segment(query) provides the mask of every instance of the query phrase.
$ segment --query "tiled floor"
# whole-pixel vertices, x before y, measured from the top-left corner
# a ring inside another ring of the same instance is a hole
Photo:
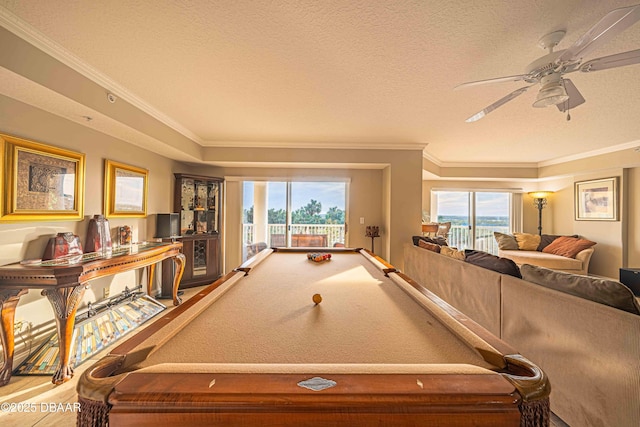
[[[75,374],[73,379],[63,384],[56,386],[52,384],[50,376],[14,376],[8,385],[0,388],[0,427],[26,427],[30,426],[45,427],[70,427],[76,425],[76,407],[77,397],[76,390],[77,380],[84,371],[107,353],[109,349],[105,349],[75,369]],[[202,288],[192,288],[184,291],[183,300],[187,299],[198,292]],[[551,421],[551,427],[569,427],[554,415]],[[170,310],[173,306],[169,300],[161,300]],[[10,409],[5,409],[8,404]],[[142,330],[144,326],[137,330]]]

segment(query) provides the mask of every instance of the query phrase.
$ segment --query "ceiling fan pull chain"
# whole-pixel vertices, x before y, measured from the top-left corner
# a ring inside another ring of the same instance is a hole
[[[566,120],[569,121],[571,120],[570,111],[570,106],[569,102],[571,98],[570,97],[565,101],[565,105],[567,112]],[[566,92],[566,82],[563,78],[562,81],[562,85],[565,90],[565,94]]]

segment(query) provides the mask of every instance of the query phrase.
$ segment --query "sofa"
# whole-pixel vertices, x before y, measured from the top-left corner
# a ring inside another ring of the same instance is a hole
[[[405,273],[500,338],[543,369],[549,378],[552,390],[550,398],[552,411],[565,422],[572,426],[598,426],[637,427],[640,422],[640,301],[623,285],[618,282],[567,273],[525,264],[518,267],[514,261],[495,256],[495,264],[500,272],[469,262],[479,251],[466,251],[464,259],[459,251],[445,247],[426,249],[407,243],[404,248]],[[611,293],[622,294],[627,305],[621,309],[608,305],[609,285],[617,287]],[[605,287],[595,287],[595,295],[577,296],[586,287],[585,280]],[[561,290],[553,288],[567,280],[577,280],[579,286]],[[549,276],[546,284],[537,283],[545,274]],[[601,295],[606,303],[596,302]]]
[[[514,233],[513,235],[495,232],[494,236],[498,244],[498,256],[513,260],[517,265],[530,264],[575,274],[588,275],[589,262],[594,252],[594,247],[596,243],[578,236],[536,235],[525,233]]]

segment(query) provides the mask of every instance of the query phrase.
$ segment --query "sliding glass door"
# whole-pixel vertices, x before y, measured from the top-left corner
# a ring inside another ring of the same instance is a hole
[[[432,209],[438,222],[452,222],[448,240],[449,245],[461,249],[475,249],[497,254],[498,249],[493,233],[497,232],[508,233],[510,229],[512,207],[512,198],[510,192],[480,191],[432,191]]]
[[[245,181],[243,185],[243,259],[246,259],[265,247],[323,247],[344,246],[346,242],[346,205],[348,184],[344,182],[305,182]]]

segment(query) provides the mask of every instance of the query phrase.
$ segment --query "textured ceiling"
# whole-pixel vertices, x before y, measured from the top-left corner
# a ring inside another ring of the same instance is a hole
[[[633,4],[620,1],[539,0],[341,1],[262,1],[240,0],[218,1],[91,1],[87,0],[29,1],[0,0],[4,11],[111,82],[115,94],[130,96],[201,146],[286,146],[409,147],[425,144],[427,156],[443,164],[544,162],[640,141],[640,65],[588,74],[572,73],[571,78],[588,102],[572,111],[570,121],[554,107],[536,109],[531,106],[537,91],[531,90],[477,122],[468,124],[463,120],[524,84],[505,83],[456,91],[452,88],[463,82],[523,73],[527,64],[546,53],[536,43],[544,34],[562,29],[568,33],[557,49],[565,49],[611,9]],[[587,59],[640,48],[640,22],[591,55]],[[19,98],[8,90],[5,78],[0,83],[0,93]],[[56,102],[50,101],[45,108],[54,111]]]

